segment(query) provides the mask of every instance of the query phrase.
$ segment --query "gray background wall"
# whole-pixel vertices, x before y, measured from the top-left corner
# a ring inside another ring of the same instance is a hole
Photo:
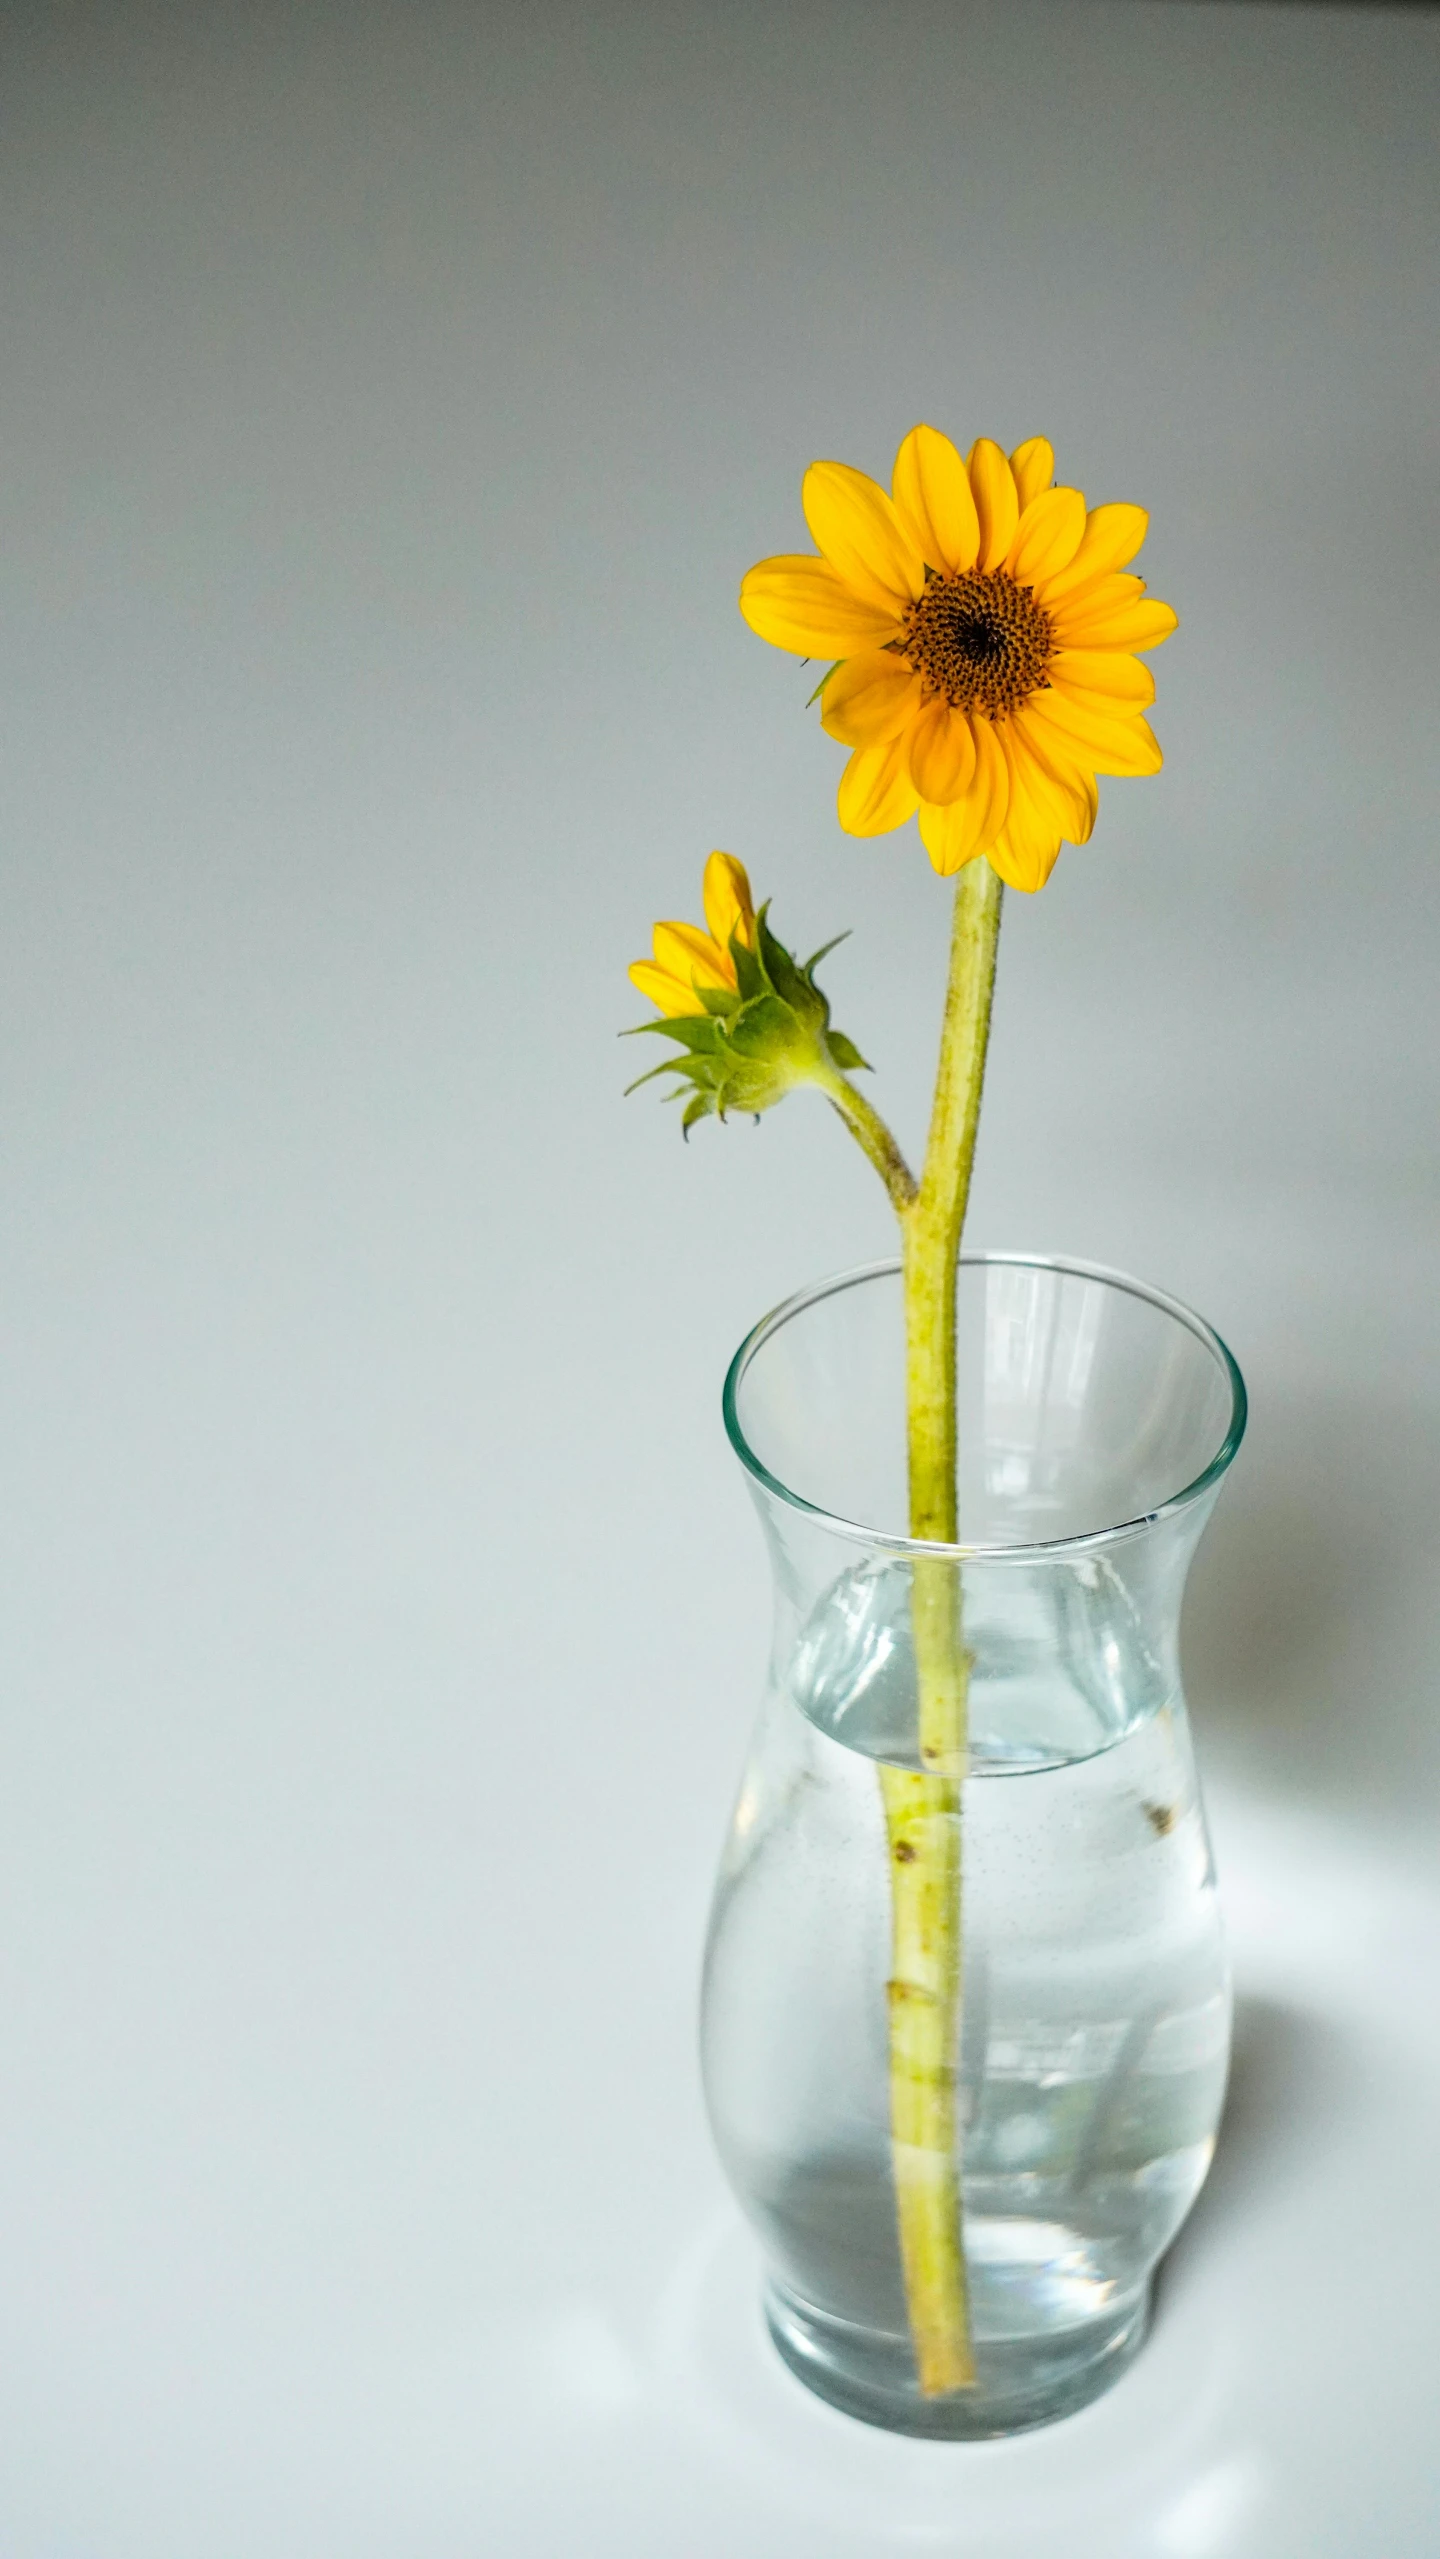
[[[1358,1947],[1429,1944],[1436,1789],[1434,1524],[1440,1469],[1435,661],[1435,18],[1419,10],[802,2],[794,7],[11,9],[0,26],[0,1043],[4,1044],[5,1692],[0,1810],[0,2541],[9,2559],[391,2559],[392,2553],[1045,2551],[1083,2524],[1120,2559],[1371,2547],[1382,2488],[1392,2559],[1435,2546],[1416,2344],[1431,2332],[1363,2200],[1430,2172],[1433,1989],[1392,1964],[1394,2088],[1367,2131],[1335,2094],[1386,2081]],[[749,2269],[705,2142],[690,2053],[696,1950],[765,1640],[764,1564],[717,1418],[722,1364],[754,1315],[805,1278],[887,1248],[885,1202],[817,1104],[680,1144],[615,1042],[653,915],[691,913],[709,847],[739,852],[802,945],[853,926],[828,981],[898,1123],[919,1143],[948,905],[914,838],[845,839],[804,677],[740,624],[733,591],[753,557],[802,544],[798,474],[820,452],[881,472],[918,416],[969,437],[1051,435],[1065,479],[1153,510],[1144,570],[1183,622],[1157,661],[1163,776],[1107,786],[1095,843],[1009,912],[971,1237],[1129,1265],[1196,1301],[1231,1338],[1254,1388],[1254,1436],[1195,1576],[1186,1652],[1256,2016],[1228,2170],[1132,2394],[1023,2455],[915,2455],[812,2410],[751,2346]],[[1395,2348],[1348,2370],[1322,2454],[1337,2280],[1347,2322]]]

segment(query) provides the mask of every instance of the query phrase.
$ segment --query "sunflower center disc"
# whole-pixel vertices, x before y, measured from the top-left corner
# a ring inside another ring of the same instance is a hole
[[[1000,571],[970,571],[931,578],[922,595],[909,608],[903,656],[931,692],[943,694],[953,708],[999,717],[1014,710],[1048,682],[1046,670],[1054,645],[1051,619],[1035,601],[1032,590]]]

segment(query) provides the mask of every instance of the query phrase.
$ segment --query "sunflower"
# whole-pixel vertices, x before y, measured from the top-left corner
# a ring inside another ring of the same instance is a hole
[[[669,1018],[702,1015],[706,1010],[701,989],[738,992],[737,969],[729,947],[733,936],[749,949],[755,948],[756,918],[747,870],[735,857],[717,850],[708,857],[703,876],[702,897],[708,930],[680,922],[658,922],[652,930],[653,959],[634,962],[627,971],[633,984]]]
[[[900,445],[890,494],[864,473],[833,461],[816,462],[805,474],[802,505],[819,553],[761,561],[742,581],[741,612],[761,637],[802,656],[836,660],[820,689],[824,730],[853,750],[838,789],[839,822],[852,835],[880,835],[919,815],[921,835],[936,871],[949,875],[982,854],[1006,883],[1031,892],[1045,885],[1063,841],[1086,842],[1098,811],[1097,775],[1150,775],[1163,759],[1143,713],[1154,697],[1154,680],[1137,658],[1175,629],[1177,616],[1124,570],[1145,538],[1147,512],[1127,503],[1087,509],[1079,490],[1053,486],[1053,448],[1036,437],[1010,455],[982,437],[964,459],[949,438],[922,423]]]

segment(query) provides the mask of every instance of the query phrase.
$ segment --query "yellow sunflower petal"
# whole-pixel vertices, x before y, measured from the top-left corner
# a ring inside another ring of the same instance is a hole
[[[909,772],[923,803],[947,807],[967,791],[975,773],[976,753],[974,732],[965,712],[954,710],[942,696],[925,705],[908,731]]]
[[[1008,765],[994,724],[982,718],[973,722],[976,747],[976,771],[974,787],[977,795],[983,790],[989,804],[980,830],[982,850],[998,834],[1004,823],[1008,805],[1009,783]]]
[[[896,511],[908,536],[927,564],[941,572],[959,572],[973,567],[979,547],[979,523],[972,490],[962,457],[949,437],[921,423],[904,439],[897,454],[892,483]]]
[[[989,849],[990,862],[1007,884],[1032,894],[1047,881],[1075,813],[1070,793],[1059,787],[1011,720],[999,732],[1010,768],[1010,793],[1005,825]]]
[[[840,824],[845,831],[858,836],[874,836],[903,825],[917,808],[918,796],[908,774],[902,737],[880,746],[857,750],[850,758],[840,784],[837,803]]]
[[[964,801],[947,806],[922,804],[919,813],[919,832],[933,868],[942,877],[952,876],[969,861],[979,856],[980,846],[974,839],[974,829],[967,819]]]
[[[1073,695],[1098,696],[1118,708],[1124,706],[1144,708],[1155,700],[1155,677],[1135,657],[1119,650],[1063,648],[1052,657],[1048,671],[1053,684]]]
[[[808,526],[821,553],[854,594],[883,612],[887,608],[897,615],[922,591],[925,581],[923,558],[902,524],[890,495],[865,473],[831,460],[811,464],[802,483],[802,501]]]
[[[1050,488],[1054,473],[1054,452],[1045,438],[1033,438],[1019,446],[1011,455],[1011,467],[1015,477],[1019,502],[1022,511],[1039,495]]]
[[[652,962],[641,961],[631,965],[628,974],[633,984],[668,1017],[699,1014],[703,1008],[692,986],[685,984]]]
[[[1100,710],[1073,700],[1056,686],[1033,699],[1026,705],[1027,717],[1039,726],[1042,736],[1053,739],[1057,756],[1081,756],[1093,772],[1130,776],[1148,775],[1158,771],[1163,761],[1159,745],[1142,716]]]
[[[982,571],[992,570],[1004,564],[1015,537],[1019,516],[1019,502],[1015,479],[1009,463],[1001,448],[991,440],[983,437],[974,444],[966,461],[979,520],[980,536],[977,564]]]
[[[1006,885],[1028,894],[1037,893],[1046,884],[1061,850],[1063,836],[1042,818],[1015,813],[1000,837],[988,849],[988,861]]]
[[[713,987],[733,987],[736,981],[734,969],[727,952],[723,954],[714,941],[697,927],[677,922],[656,923],[653,932],[654,955],[657,963],[683,984],[693,983]]]
[[[1024,507],[1006,564],[1009,574],[1019,583],[1036,586],[1068,565],[1074,556],[1085,531],[1086,517],[1083,497],[1079,491],[1063,487],[1046,490]]]
[[[922,806],[920,831],[934,868],[947,877],[989,847],[1004,826],[1009,796],[1009,767],[992,723],[981,717],[972,723],[976,755],[975,773],[966,795],[945,807]]]
[[[1074,777],[1070,795],[1071,805],[1063,830],[1066,840],[1078,846],[1089,841],[1099,814],[1099,793],[1098,782],[1093,774],[1085,773]]]
[[[727,953],[732,935],[738,934],[747,943],[753,943],[755,920],[752,894],[745,866],[724,851],[713,851],[708,858],[703,877],[703,901],[707,924],[718,950]]]
[[[839,659],[901,635],[899,609],[881,608],[853,593],[829,564],[810,555],[783,555],[760,562],[747,573],[740,590],[740,609],[748,624],[764,639],[804,657]]]
[[[1101,506],[1088,513],[1084,535],[1071,562],[1044,586],[1039,598],[1048,608],[1065,596],[1076,592],[1102,576],[1123,568],[1141,547],[1148,525],[1148,513],[1142,508],[1124,503]]]
[[[1005,729],[1013,775],[1017,762],[1021,762],[1038,798],[1051,807],[1069,841],[1079,844],[1088,840],[1098,815],[1099,795],[1093,774],[1080,759],[1083,751],[1074,745],[1064,752],[1054,731],[1046,732],[1031,720],[1032,705],[1025,705],[1012,716]]]
[[[1139,595],[1116,602],[1104,600],[1107,587],[1141,588],[1139,579],[1118,578],[1102,582],[1100,588],[1063,602],[1053,615],[1055,634],[1062,647],[1086,649],[1115,648],[1131,651],[1150,649],[1162,643],[1178,626],[1178,617],[1166,603]]]
[[[1057,635],[1067,636],[1073,628],[1099,616],[1108,616],[1136,605],[1145,596],[1145,581],[1137,575],[1129,573],[1113,573],[1092,582],[1076,593],[1046,601]]]
[[[830,675],[821,698],[823,726],[828,734],[851,747],[868,747],[886,744],[900,732],[920,704],[920,680],[902,660],[886,651],[866,650],[848,659]]]

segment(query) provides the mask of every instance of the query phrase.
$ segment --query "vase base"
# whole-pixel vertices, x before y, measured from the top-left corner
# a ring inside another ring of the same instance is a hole
[[[1074,2414],[1105,2393],[1127,2368],[1144,2341],[1151,2317],[1149,2286],[1106,2315],[1054,2334],[977,2342],[978,2381],[972,2388],[931,2399],[919,2391],[908,2339],[871,2330],[821,2314],[772,2282],[764,2292],[764,2309],[770,2336],[787,2366],[814,2393],[848,2415],[884,2429],[934,2440],[985,2440],[1029,2430]]]

